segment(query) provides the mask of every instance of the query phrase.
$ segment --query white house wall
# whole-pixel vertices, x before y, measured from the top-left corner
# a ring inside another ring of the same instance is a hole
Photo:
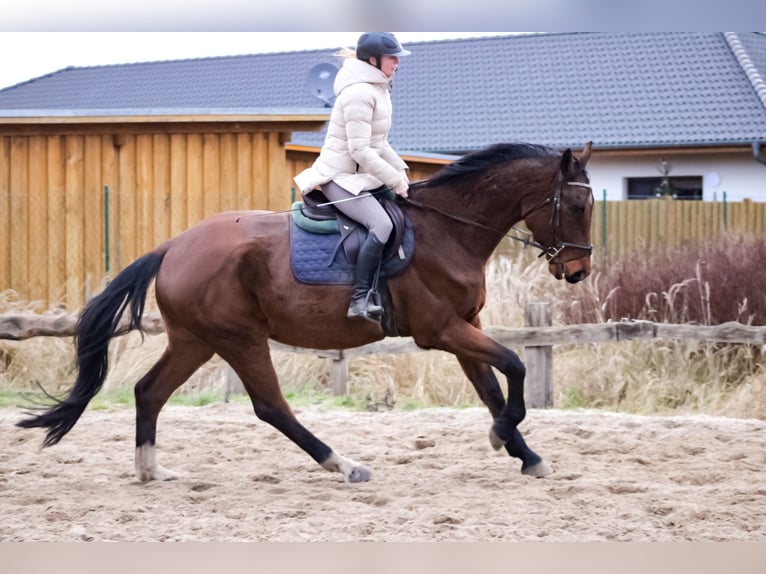
[[[727,201],[737,202],[746,199],[762,202],[766,201],[766,165],[756,161],[751,153],[722,153],[696,154],[684,153],[654,155],[645,152],[636,156],[595,154],[587,166],[596,199],[602,199],[606,190],[606,200],[627,200],[627,179],[635,177],[662,177],[658,169],[663,158],[670,163],[670,176],[703,176],[703,200],[708,201],[722,201],[725,191]]]

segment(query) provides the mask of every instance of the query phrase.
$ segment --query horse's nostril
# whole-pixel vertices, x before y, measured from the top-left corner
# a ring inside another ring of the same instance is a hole
[[[581,270],[577,272],[566,276],[566,280],[571,284],[573,284],[577,283],[582,280],[586,277],[586,273],[582,270]]]

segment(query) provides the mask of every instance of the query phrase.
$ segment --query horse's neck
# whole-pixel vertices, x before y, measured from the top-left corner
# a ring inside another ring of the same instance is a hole
[[[476,256],[489,258],[511,228],[521,220],[522,212],[521,203],[522,195],[500,190],[497,186],[490,184],[484,186],[480,183],[468,190],[441,189],[437,188],[425,190],[412,198],[431,209],[419,210],[419,215],[425,220],[424,224],[436,230],[435,236],[446,245],[450,244],[456,248],[469,251]],[[508,189],[525,189],[520,181],[517,185],[509,184]]]
[[[424,198],[422,203],[431,207],[408,210],[408,215],[417,231],[418,243],[428,243],[436,253],[464,253],[470,256],[471,260],[483,265],[491,256],[510,228],[510,224],[504,229],[502,221],[491,221],[487,223],[487,216],[473,210],[462,209],[449,202],[430,202]]]

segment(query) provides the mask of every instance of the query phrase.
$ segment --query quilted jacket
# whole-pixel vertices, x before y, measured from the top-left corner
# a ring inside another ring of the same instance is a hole
[[[392,121],[392,107],[390,95],[391,79],[375,67],[365,62],[352,58],[346,58],[334,81],[335,101],[322,150],[312,166],[294,177],[294,181],[301,192],[306,192],[322,184],[333,181],[355,195],[364,190],[372,190],[384,184],[392,189],[402,180],[407,166],[389,144],[388,135]]]

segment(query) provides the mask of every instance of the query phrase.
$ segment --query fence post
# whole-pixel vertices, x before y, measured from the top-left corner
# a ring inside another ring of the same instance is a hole
[[[602,236],[601,240],[602,246],[602,254],[604,265],[608,265],[608,260],[607,239],[608,235],[607,230],[608,221],[607,216],[607,189],[605,188],[603,189],[602,210]]]
[[[329,357],[331,358],[330,374],[330,382],[333,395],[340,396],[344,396],[348,394],[348,381],[349,377],[348,360],[343,351],[341,350]],[[226,363],[224,367],[224,374],[225,384],[224,401],[229,402],[231,396],[235,394],[243,394],[245,391],[243,384],[234,370]],[[319,357],[328,357],[324,353],[320,353]]]
[[[332,360],[330,372],[330,380],[333,394],[337,396],[345,396],[348,392],[348,387],[347,383],[349,375],[348,366],[348,362],[342,349],[338,353],[337,358],[333,357]]]
[[[244,386],[241,380],[232,367],[226,362],[223,369],[224,371],[225,387],[224,398],[224,402],[229,402],[232,395],[235,394],[244,394],[245,392]]]
[[[552,346],[525,346],[524,351],[524,357],[526,368],[525,399],[528,408],[553,408],[552,369]],[[525,309],[525,320],[526,326],[533,327],[541,326],[546,327],[552,325],[551,311],[548,303],[529,303]]]

